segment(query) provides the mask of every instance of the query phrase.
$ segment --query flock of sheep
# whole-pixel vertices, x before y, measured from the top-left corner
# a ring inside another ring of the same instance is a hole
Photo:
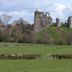
[[[50,58],[55,59],[60,59],[58,60],[63,59],[72,59],[72,54],[52,54],[47,56]]]
[[[3,60],[8,59],[14,59],[12,60],[17,59],[27,59],[25,60],[32,59],[43,59],[41,55],[39,54],[0,54],[0,59],[5,59]],[[52,59],[72,59],[72,54],[49,54],[45,57],[49,59],[51,58]]]
[[[0,59],[40,59],[42,57],[38,54],[0,54]]]

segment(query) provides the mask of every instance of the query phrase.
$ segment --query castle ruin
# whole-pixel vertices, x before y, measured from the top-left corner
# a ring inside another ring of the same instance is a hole
[[[72,28],[72,16],[69,16],[68,19],[68,27]]]
[[[52,23],[52,19],[49,12],[43,13],[45,12],[40,12],[36,10],[34,14],[34,32],[37,32],[41,31],[45,26],[45,28],[51,25]]]
[[[56,26],[59,27],[61,26],[61,23],[59,18],[56,18]]]
[[[38,32],[42,30],[44,28],[51,26],[53,24],[52,19],[52,17],[51,17],[49,12],[43,13],[45,12],[41,12],[37,10],[36,10],[34,14],[34,32]],[[69,16],[68,19],[67,26],[70,28],[72,28],[72,16]],[[60,19],[58,18],[56,18],[56,23],[55,23],[57,27],[60,27],[62,25]]]

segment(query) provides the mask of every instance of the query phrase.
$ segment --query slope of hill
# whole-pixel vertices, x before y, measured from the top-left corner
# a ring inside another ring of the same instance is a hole
[[[51,27],[46,28],[41,31],[37,33],[37,39],[41,40],[42,42],[42,39],[44,43],[44,41],[47,42],[55,42],[53,43],[57,42],[61,42],[66,43],[67,40],[71,40],[72,42],[72,29],[68,28],[69,27],[65,27],[61,26],[63,27],[50,26]]]

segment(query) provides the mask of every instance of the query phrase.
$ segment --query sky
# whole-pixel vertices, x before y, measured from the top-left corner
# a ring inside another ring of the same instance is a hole
[[[31,23],[33,23],[34,19],[33,21],[34,17],[34,14],[35,10],[43,11],[44,12],[50,12],[50,16],[51,15],[53,20],[55,20],[57,17],[60,18],[61,21],[66,21],[68,17],[68,16],[72,16],[72,6],[71,8],[72,4],[72,0],[0,0],[0,15],[6,14],[12,16],[14,20],[15,19],[18,19],[19,17],[23,17],[23,18]]]

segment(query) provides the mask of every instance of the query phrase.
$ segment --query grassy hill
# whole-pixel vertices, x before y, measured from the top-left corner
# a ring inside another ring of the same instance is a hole
[[[72,37],[72,29],[67,27],[62,27],[64,26],[61,27],[51,26],[47,28],[45,28],[41,31],[37,33],[37,38],[40,39],[46,38],[51,40],[54,41],[66,41],[68,37],[69,39],[71,35]]]

